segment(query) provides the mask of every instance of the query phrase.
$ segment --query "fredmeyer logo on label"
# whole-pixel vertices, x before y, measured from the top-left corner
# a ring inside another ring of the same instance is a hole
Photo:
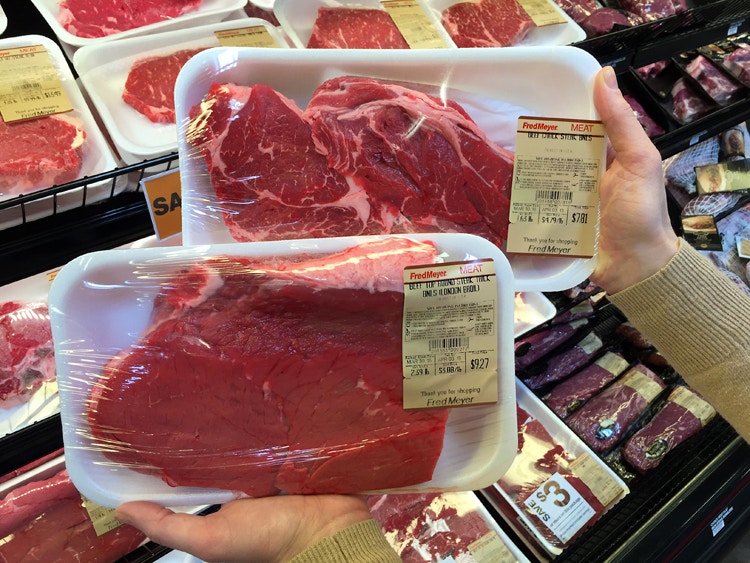
[[[527,254],[557,255],[587,258],[593,256],[595,250],[596,222],[598,211],[598,184],[605,167],[604,130],[601,122],[588,120],[528,117],[521,116],[518,121],[507,247],[507,252]]]

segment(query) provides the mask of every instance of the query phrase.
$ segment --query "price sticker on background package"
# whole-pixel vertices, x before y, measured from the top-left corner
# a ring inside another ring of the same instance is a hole
[[[388,13],[404,39],[411,49],[444,48],[448,47],[423,9],[415,0],[381,0],[381,4]]]
[[[60,78],[46,49],[41,44],[23,47],[0,50],[0,113],[5,122],[18,121],[71,111],[73,107],[62,85]]]
[[[494,261],[484,259],[467,262],[458,262],[408,267],[404,271],[403,363],[404,385],[404,409],[463,406],[498,402],[498,367],[497,284]]]
[[[512,253],[590,257],[594,255],[599,196],[599,182],[605,166],[605,144],[604,127],[600,121],[528,117],[523,116],[518,119],[507,251]]]
[[[246,27],[234,29],[215,31],[214,34],[218,40],[221,46],[232,47],[251,47],[274,48],[280,47],[266,28],[262,25]]]

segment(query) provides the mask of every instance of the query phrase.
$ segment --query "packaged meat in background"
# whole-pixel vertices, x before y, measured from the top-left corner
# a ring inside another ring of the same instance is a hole
[[[281,25],[273,11],[273,2],[270,7],[271,8],[255,4],[251,1],[249,1],[244,8],[246,14],[251,17],[263,19],[277,27]]]
[[[687,6],[684,0],[619,0],[619,4],[621,8],[638,16],[645,22],[649,22],[654,21],[678,14],[686,10]]]
[[[723,59],[724,65],[737,79],[750,88],[750,44],[744,43],[739,43],[737,48]]]
[[[497,483],[481,492],[518,534],[543,551],[541,559],[557,556],[584,531],[589,528],[610,508],[630,492],[627,485],[601,460],[556,416],[529,390],[519,384],[517,388],[518,451],[510,468]]]
[[[288,44],[280,31],[267,21],[254,18],[239,18],[231,20],[163,32],[145,37],[126,37],[114,42],[102,42],[81,47],[75,53],[72,59],[81,83],[103,123],[122,160],[128,165],[177,151],[177,129],[174,110],[174,91],[177,75],[189,58],[203,50],[222,45],[216,33],[225,33],[246,28],[254,28],[265,35],[276,48],[288,48]]]
[[[594,362],[553,387],[550,392],[542,397],[545,403],[556,414],[564,419],[582,406],[585,402],[624,372],[630,365],[623,355],[615,352],[606,352]]]
[[[691,53],[689,54],[683,54],[680,60],[685,70],[716,103],[724,105],[742,95],[744,89],[742,85],[736,81],[727,73],[708,58],[700,54]]]
[[[663,160],[663,167],[665,175],[666,187],[677,202],[682,207],[697,194],[695,167],[705,165],[718,163],[719,157],[719,139],[715,135]]]
[[[536,365],[526,372],[518,375],[534,391],[542,391],[550,386],[566,379],[592,361],[598,356],[604,345],[601,338],[594,331],[590,331],[571,347],[547,358],[540,365]]]
[[[716,410],[696,392],[685,385],[677,385],[670,393],[665,403],[647,424],[640,429],[625,442],[622,452],[624,459],[639,472],[644,473],[659,465],[664,458],[675,448],[701,430],[716,414]]]
[[[652,139],[666,133],[665,129],[654,120],[649,113],[645,110],[643,106],[634,96],[627,94],[623,96],[631,107],[639,122],[648,136]]]
[[[110,507],[140,493],[174,506],[225,502],[239,492],[256,497],[278,494],[345,493],[372,491],[471,490],[501,474],[514,446],[512,366],[513,285],[508,262],[495,246],[476,236],[437,234],[420,238],[326,239],[267,244],[143,248],[95,253],[67,264],[56,277],[50,296],[60,386],[64,441],[71,476],[87,497]],[[439,254],[447,261],[463,260],[476,253],[495,261],[497,280],[498,402],[454,409],[442,407],[404,409],[402,345],[404,266],[432,264]]]
[[[639,25],[644,22],[641,17],[635,14],[626,11],[608,7],[600,7],[580,22],[581,27],[586,33],[587,38],[597,37],[623,29]]]
[[[28,35],[19,37],[0,39],[0,49],[12,49],[39,45],[47,52],[51,66],[48,70],[55,73],[60,89],[67,97],[73,109],[64,113],[58,113],[20,121],[6,121],[0,118],[0,199],[5,200],[20,194],[29,193],[94,174],[111,170],[117,165],[111,151],[85,101],[64,56],[55,42],[43,36]],[[64,194],[59,197],[58,211],[73,203],[82,194],[80,189],[77,193]],[[92,189],[87,195],[88,201],[96,201],[97,193]],[[50,214],[52,203],[47,201]],[[41,53],[35,61],[43,58]]]
[[[84,0],[30,0],[34,5],[59,41],[62,48],[71,59],[77,49],[84,46],[137,35],[143,36],[169,30],[216,22],[226,19],[243,10],[248,0],[138,0],[124,4],[115,0],[104,0],[93,4]]]
[[[675,118],[683,124],[690,123],[716,109],[716,104],[711,101],[704,92],[692,84],[685,76],[676,80],[670,91],[672,103],[672,111]]]
[[[536,25],[533,20],[519,3],[515,0],[481,0],[477,2],[470,2],[462,1],[453,3],[442,10],[441,22],[458,47],[506,47],[519,44]]]
[[[398,22],[379,0],[279,0],[274,2],[273,11],[281,26],[295,47],[302,49],[360,49],[377,50],[408,49],[422,45],[438,48],[456,48],[454,43],[435,15],[421,0],[417,0],[415,7],[423,17],[419,25],[412,25],[408,30],[399,28]]]
[[[631,368],[622,376],[599,393],[590,398],[585,404],[566,419],[567,425],[577,434],[597,453],[602,453],[614,447],[626,434],[639,417],[644,414],[652,403],[667,387],[660,377],[649,368],[640,363]]]
[[[453,492],[449,493],[407,494],[391,494],[371,496],[366,499],[373,517],[380,525],[383,532],[402,560],[407,563],[420,563],[429,562],[440,563],[452,561],[467,563],[509,563],[513,562],[526,563],[528,559],[499,526],[474,492]]]
[[[49,289],[54,272],[46,272],[0,287],[0,438],[59,412],[59,400],[51,326],[47,302]]]
[[[520,372],[572,339],[583,330],[587,328],[589,319],[579,319],[568,322],[555,323],[550,326],[545,327],[514,341],[515,357],[515,366],[516,372]]]
[[[494,48],[503,47],[555,45],[568,45],[586,38],[586,33],[580,26],[577,18],[587,10],[587,5],[581,7],[578,13],[568,14],[566,7],[551,1],[542,7],[548,9],[547,17],[554,18],[554,24],[548,19],[544,25],[537,25],[532,17],[517,0],[481,0],[477,1],[453,0],[425,0],[424,2],[435,14],[457,47],[462,48]]]
[[[136,528],[121,524],[112,517],[112,511],[105,510],[85,500],[70,480],[62,458],[57,458],[30,471],[0,485],[0,560],[9,562],[24,561],[30,554],[37,561],[73,561],[91,563],[113,563],[136,549],[146,541],[146,537]]]

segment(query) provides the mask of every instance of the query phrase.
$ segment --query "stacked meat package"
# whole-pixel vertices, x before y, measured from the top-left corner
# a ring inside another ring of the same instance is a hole
[[[0,270],[7,282],[0,289],[0,561],[152,561],[168,550],[111,516],[121,502],[144,499],[196,513],[240,497],[333,493],[363,495],[385,536],[404,562],[491,563],[605,559],[638,532],[639,520],[656,516],[660,502],[640,505],[660,481],[673,493],[695,480],[718,451],[735,443],[733,431],[589,280],[597,257],[508,253],[519,117],[596,121],[591,85],[602,64],[615,65],[621,89],[647,134],[663,152],[666,188],[685,237],[750,294],[750,205],[746,189],[730,185],[726,171],[747,170],[750,79],[747,9],[728,5],[729,31],[667,53],[653,47],[654,36],[690,30],[714,14],[703,2],[620,0],[393,0],[19,0],[0,14]]]

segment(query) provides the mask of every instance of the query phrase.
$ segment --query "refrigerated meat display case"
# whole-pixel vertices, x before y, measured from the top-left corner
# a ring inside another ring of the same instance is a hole
[[[656,469],[629,482],[630,493],[554,559],[558,561],[710,561],[736,533],[747,529],[750,524],[750,448],[722,418],[716,418]],[[103,173],[0,202],[0,216],[5,222],[0,230],[0,287],[59,267],[86,252],[114,248],[155,234],[140,181],[150,175],[177,167],[177,155],[172,153],[135,164],[117,167]],[[688,3],[691,8],[682,14],[578,42],[574,45],[594,55],[601,64],[613,65],[623,86],[654,103],[653,96],[637,81],[636,69],[750,30],[750,8],[745,0]],[[665,159],[750,118],[750,96],[745,96],[688,124],[673,123],[653,141]],[[0,438],[0,475],[8,474],[62,447],[60,415],[54,415]],[[56,40],[53,32],[29,0],[2,3],[7,17],[7,28],[0,37],[38,33]],[[516,538],[519,547],[531,561],[548,558],[535,546],[524,542],[486,497],[478,495],[509,537]],[[127,561],[153,561],[169,551],[152,543],[127,557]],[[76,192],[75,205],[71,206],[67,196]],[[95,185],[97,197],[89,197],[90,187]],[[550,299],[563,303],[561,295],[549,295]]]

